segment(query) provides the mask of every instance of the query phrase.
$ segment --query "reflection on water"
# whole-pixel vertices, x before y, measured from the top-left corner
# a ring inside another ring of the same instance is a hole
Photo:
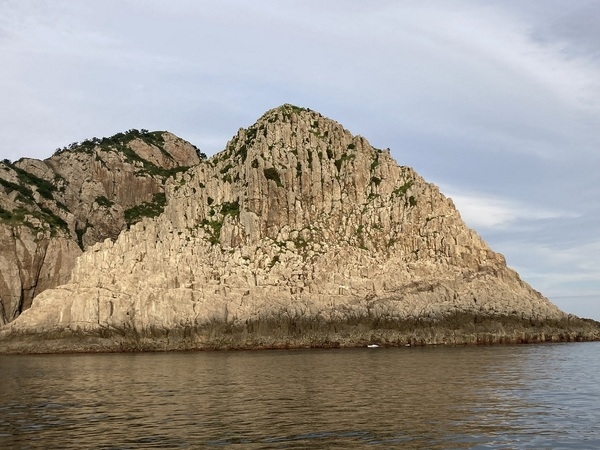
[[[600,365],[596,359],[600,343],[525,346],[272,351],[242,352],[11,356],[0,356],[0,448],[196,448],[200,447],[269,448],[356,448],[377,446],[385,448],[600,448]]]

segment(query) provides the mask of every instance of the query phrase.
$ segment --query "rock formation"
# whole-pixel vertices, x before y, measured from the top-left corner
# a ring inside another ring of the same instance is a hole
[[[465,226],[452,202],[410,168],[397,165],[387,150],[374,149],[363,137],[353,135],[337,123],[309,110],[286,105],[267,112],[249,129],[240,129],[225,150],[166,181],[166,206],[160,216],[139,221],[117,237],[91,246],[78,259],[69,282],[36,297],[31,308],[2,330],[4,337],[45,335],[47,339],[72,337],[88,343],[66,349],[96,350],[331,345],[357,345],[374,339],[396,345],[415,342],[414,326],[425,324],[431,329],[421,343],[453,340],[447,333],[437,338],[430,324],[461,318],[451,331],[454,342],[479,342],[480,336],[473,334],[456,338],[457,330],[473,327],[485,320],[510,341],[517,339],[504,328],[509,321],[530,324],[562,323],[570,319],[505,265],[503,256],[491,250],[474,231]]]
[[[25,158],[13,163],[7,160],[0,162],[0,325],[12,321],[24,310],[29,308],[34,297],[45,290],[68,282],[76,259],[84,249],[107,238],[115,239],[128,223],[134,223],[146,215],[158,214],[162,210],[165,180],[173,174],[199,162],[198,152],[195,147],[169,133],[131,130],[102,140],[96,138],[59,150],[51,157],[43,161]]]

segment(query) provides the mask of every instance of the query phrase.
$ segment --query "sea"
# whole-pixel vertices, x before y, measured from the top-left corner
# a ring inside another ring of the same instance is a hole
[[[504,346],[449,346],[386,348],[323,349],[150,353],[48,355],[0,355],[0,449],[173,449],[186,448],[255,449],[600,449],[600,343],[570,343]]]

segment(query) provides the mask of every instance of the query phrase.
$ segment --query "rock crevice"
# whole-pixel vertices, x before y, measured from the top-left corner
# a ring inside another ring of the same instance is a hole
[[[12,321],[23,311],[29,308],[34,297],[45,290],[66,283],[77,258],[83,250],[107,238],[114,239],[131,223],[138,221],[145,215],[158,214],[161,206],[160,195],[164,195],[164,185],[169,176],[199,162],[199,153],[195,147],[169,133],[131,130],[108,138],[87,140],[56,151],[53,156],[43,161],[25,158],[13,163],[5,159],[0,164],[0,325]]]
[[[220,324],[249,332],[263,323],[358,323],[362,320],[385,324],[424,320],[434,321],[459,315],[474,317],[512,317],[534,321],[564,320],[566,315],[519,278],[518,274],[472,230],[465,225],[451,200],[409,168],[397,164],[387,150],[374,149],[363,137],[353,135],[336,122],[309,110],[286,105],[267,112],[249,129],[240,129],[223,151],[166,180],[164,212],[157,217],[144,219],[111,239],[89,246],[76,262],[69,282],[36,296],[32,307],[6,328],[4,333],[29,332],[132,330],[139,335],[204,328]],[[118,184],[133,182],[134,174],[118,180]],[[132,204],[125,196],[119,200],[124,207]],[[202,337],[191,346],[202,347]],[[150,195],[152,188],[141,188]]]

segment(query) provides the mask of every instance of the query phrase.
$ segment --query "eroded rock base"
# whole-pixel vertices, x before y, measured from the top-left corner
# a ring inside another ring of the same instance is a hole
[[[435,345],[472,345],[517,344],[596,341],[600,339],[600,323],[591,320],[572,317],[561,320],[537,322],[512,316],[481,317],[464,314],[456,314],[437,321],[413,320],[388,322],[366,317],[346,321],[328,322],[315,319],[272,318],[256,321],[243,325],[234,325],[222,322],[215,322],[196,327],[184,327],[170,330],[157,328],[144,330],[108,328],[95,332],[88,332],[75,329],[61,329],[38,334],[17,332],[4,335],[0,341],[0,353],[34,354],[39,353],[126,352],[205,350],[241,350],[309,348],[342,348],[363,347],[374,344],[384,347],[405,347]]]

